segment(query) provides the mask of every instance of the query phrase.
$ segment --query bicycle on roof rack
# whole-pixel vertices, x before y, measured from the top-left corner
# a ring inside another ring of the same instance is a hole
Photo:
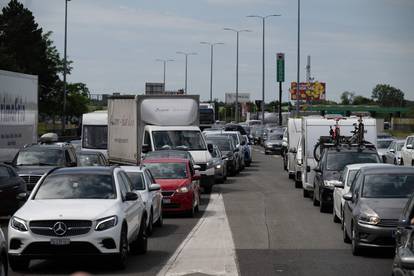
[[[362,115],[359,115],[358,124],[354,123],[354,130],[350,132],[354,135],[350,136],[341,136],[341,132],[339,124],[339,120],[345,120],[346,118],[339,117],[333,118],[336,123],[333,129],[330,125],[329,136],[321,136],[314,148],[313,155],[316,161],[319,162],[322,154],[323,149],[330,147],[339,147],[340,145],[357,146],[361,147],[367,146],[372,147],[373,145],[364,139],[365,128],[363,122]]]

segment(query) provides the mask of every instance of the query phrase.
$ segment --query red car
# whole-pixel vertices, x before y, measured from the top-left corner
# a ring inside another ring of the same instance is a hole
[[[199,174],[194,169],[190,161],[186,159],[170,158],[160,158],[158,159],[148,159],[143,161],[143,163],[151,172],[158,184],[160,184],[163,197],[163,211],[168,212],[184,212],[193,217],[199,208],[200,200]]]

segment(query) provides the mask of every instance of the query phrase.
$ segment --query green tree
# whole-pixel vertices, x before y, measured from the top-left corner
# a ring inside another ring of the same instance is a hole
[[[43,30],[38,26],[32,13],[16,0],[11,0],[8,5],[3,8],[0,14],[0,69],[29,74],[38,75],[39,81],[39,112],[44,114],[51,115],[60,114],[62,109],[61,93],[59,82],[59,78],[58,74],[62,71],[62,63],[59,54],[50,38],[50,32],[43,34]]]
[[[361,96],[355,96],[353,100],[353,104],[356,105],[368,105],[373,104],[373,101],[371,99]]]
[[[353,104],[354,99],[355,97],[355,93],[353,92],[346,91],[342,93],[340,97],[341,103],[343,105],[349,105]]]
[[[387,84],[377,84],[372,91],[372,99],[376,101],[379,105],[388,107],[391,106],[404,106],[404,93],[399,89],[391,86]]]
[[[69,115],[79,117],[83,114],[88,112],[89,96],[89,90],[86,85],[87,84],[81,83],[71,83],[67,85],[67,114],[71,114]]]

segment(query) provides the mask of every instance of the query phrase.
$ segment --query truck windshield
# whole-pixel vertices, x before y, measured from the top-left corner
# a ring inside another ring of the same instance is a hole
[[[200,131],[173,130],[168,131],[153,131],[152,133],[155,150],[168,149],[180,149],[191,150],[206,150],[206,146]]]
[[[200,124],[214,124],[215,120],[214,115],[214,110],[212,109],[200,109]]]
[[[82,146],[83,148],[92,149],[107,149],[107,139],[108,127],[105,125],[84,125],[83,128],[83,133]]]

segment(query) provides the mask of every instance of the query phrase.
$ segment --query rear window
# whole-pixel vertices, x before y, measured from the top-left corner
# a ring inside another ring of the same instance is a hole
[[[156,179],[186,179],[187,177],[187,170],[186,163],[145,163],[145,165]]]
[[[346,165],[352,164],[367,163],[380,163],[380,159],[376,153],[354,152],[328,152],[325,164],[325,169],[329,171],[342,171]]]
[[[364,178],[363,188],[362,192],[362,196],[366,198],[406,198],[410,196],[414,191],[414,174],[392,174],[390,175],[380,174],[378,175],[366,175]]]

